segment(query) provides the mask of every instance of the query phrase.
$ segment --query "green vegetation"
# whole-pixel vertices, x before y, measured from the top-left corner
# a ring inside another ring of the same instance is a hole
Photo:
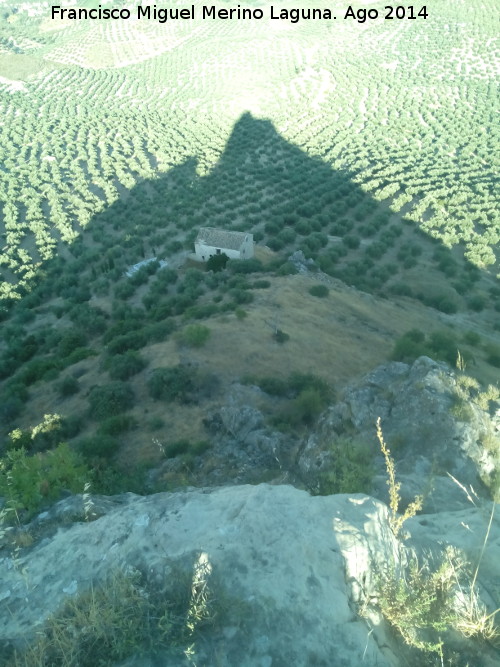
[[[216,272],[221,271],[225,268],[229,258],[224,252],[220,254],[212,255],[208,260],[206,264],[207,271],[212,271]]]
[[[149,392],[152,398],[169,402],[177,401],[181,403],[188,403],[193,399],[193,395],[196,389],[196,375],[193,369],[187,366],[179,365],[175,367],[154,369],[147,384]]]
[[[211,565],[200,557],[194,564],[191,572],[175,563],[167,564],[163,582],[160,586],[153,573],[145,573],[131,567],[127,572],[116,570],[109,574],[106,580],[94,583],[88,590],[67,601],[45,624],[35,643],[13,656],[12,664],[25,667],[36,667],[49,664],[58,667],[106,665],[110,666],[139,654],[161,656],[167,661],[184,659],[186,654],[195,657],[198,645],[206,641],[209,634],[231,620],[232,625],[243,624],[243,611],[248,611],[247,606],[229,596],[213,572]]]
[[[244,379],[247,384],[258,384],[262,390],[271,395],[289,399],[273,419],[275,425],[286,430],[300,426],[312,425],[321,412],[334,400],[334,392],[331,386],[321,378],[313,374],[307,374],[294,372],[289,375],[287,380],[271,377],[248,377]]]
[[[322,284],[318,284],[320,285],[315,285],[309,289],[309,293],[314,296],[321,298],[323,298],[327,297],[329,293],[329,289],[324,285]]]
[[[210,336],[210,329],[203,325],[193,324],[186,327],[178,333],[177,338],[178,342],[182,345],[199,348],[204,346]]]
[[[134,400],[134,393],[131,387],[125,383],[120,381],[116,381],[101,386],[97,386],[92,389],[89,395],[90,415],[94,418],[100,420],[105,419],[110,416],[118,414],[127,410],[133,406]]]
[[[369,493],[374,471],[371,461],[371,455],[367,447],[348,441],[340,441],[333,444],[331,449],[333,456],[333,461],[331,467],[319,474],[317,486],[313,491],[319,495],[329,495],[347,493]]]
[[[22,514],[24,519],[31,517],[45,505],[50,503],[59,498],[62,490],[68,490],[74,493],[82,492],[85,483],[90,477],[90,473],[78,455],[65,444],[61,444],[48,452],[29,455],[23,447],[10,450],[0,461],[0,494],[6,498],[8,508],[14,511],[17,515]]]
[[[500,608],[489,614],[480,601],[476,585],[480,565],[489,536],[495,510],[495,502],[493,502],[488,526],[479,557],[472,575],[470,565],[461,558],[458,551],[452,547],[445,548],[439,558],[419,560],[411,549],[407,551],[408,563],[396,566],[394,562],[373,565],[376,576],[376,607],[391,626],[407,645],[426,654],[434,655],[442,666],[445,659],[445,639],[458,633],[468,638],[474,638],[492,645],[499,641],[500,631],[494,620]],[[386,463],[390,502],[390,521],[395,537],[399,536],[404,522],[415,515],[422,508],[422,499],[419,495],[407,508],[402,516],[398,514],[400,483],[396,482],[394,461],[384,440],[379,417],[377,421],[377,438]],[[359,612],[364,616],[372,603],[368,599]],[[462,602],[457,605],[457,591]],[[418,660],[427,661],[421,654]]]

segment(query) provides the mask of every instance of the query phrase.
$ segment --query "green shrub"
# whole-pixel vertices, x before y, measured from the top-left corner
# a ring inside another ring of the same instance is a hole
[[[193,324],[185,327],[182,331],[177,334],[177,339],[180,344],[190,347],[194,347],[198,348],[204,346],[211,334],[211,330],[206,326],[198,324]]]
[[[110,417],[101,422],[98,429],[99,434],[114,436],[132,429],[136,428],[138,424],[136,419],[133,416],[121,414]]]
[[[248,315],[247,311],[239,307],[235,309],[235,314],[238,320],[242,320],[246,318]]]
[[[146,367],[146,361],[135,351],[129,350],[121,355],[116,355],[107,360],[106,367],[112,380],[126,380],[138,373]]]
[[[239,274],[246,274],[259,272],[263,271],[263,266],[261,261],[256,258],[251,258],[246,260],[239,260],[235,259],[230,261],[227,267],[232,273]]]
[[[379,572],[377,579],[377,604],[382,614],[403,639],[405,643],[428,653],[435,653],[442,664],[443,653],[442,651],[443,643],[441,638],[448,628],[456,625],[458,617],[455,607],[453,591],[456,585],[456,578],[460,567],[451,551],[436,570],[432,571],[429,562],[420,565],[415,556],[411,560],[405,573],[397,572],[395,567],[389,568],[383,573]]]
[[[481,336],[477,333],[474,331],[467,331],[463,336],[463,341],[468,344],[472,346],[477,347],[481,342]]]
[[[207,270],[217,272],[224,270],[228,261],[229,261],[229,257],[224,253],[213,255],[208,259],[206,264]]]
[[[230,289],[229,294],[236,304],[242,304],[251,303],[254,299],[254,295],[250,292],[240,288]]]
[[[409,362],[413,361],[419,357],[427,354],[428,350],[425,345],[425,336],[422,331],[418,333],[422,335],[422,340],[411,333],[417,331],[415,330],[411,331],[406,333],[396,340],[391,356],[391,359],[398,361]]]
[[[292,372],[289,377],[288,383],[292,391],[297,395],[304,390],[311,389],[315,390],[319,395],[324,406],[325,405],[333,400],[334,396],[333,390],[327,382],[321,378],[311,373],[306,373]]]
[[[61,367],[61,362],[57,359],[53,357],[46,357],[44,358],[36,358],[24,365],[22,369],[16,377],[19,381],[28,386],[45,377],[49,372],[54,371],[58,373]]]
[[[78,393],[79,389],[80,389],[78,381],[72,376],[67,376],[58,383],[57,388],[58,392],[61,397],[68,397]]]
[[[199,556],[182,567],[174,562],[163,563],[169,577],[162,577],[160,586],[157,572],[143,572],[129,567],[127,573],[120,570],[111,571],[105,580],[90,583],[88,589],[75,596],[69,596],[59,610],[38,630],[36,638],[24,653],[16,651],[11,664],[20,665],[80,666],[85,667],[137,663],[137,656],[154,655],[155,661],[164,664],[185,664],[187,655],[198,654],[196,646],[206,646],[213,635],[222,633],[222,629],[231,624],[238,627],[251,615],[250,606],[230,598],[212,569]]]
[[[187,308],[184,314],[184,319],[203,319],[208,318],[218,312],[218,307],[213,303],[206,303],[193,306]]]
[[[455,363],[457,356],[457,342],[453,335],[443,331],[430,333],[428,345],[432,353],[429,355],[444,361],[453,366]]]
[[[284,397],[288,394],[290,390],[288,385],[286,381],[279,378],[271,377],[264,377],[257,380],[256,382],[262,390],[266,393],[271,395]]]
[[[61,357],[66,357],[70,354],[77,348],[84,347],[87,341],[85,334],[81,330],[75,329],[70,329],[65,331],[57,347],[57,354]]]
[[[294,264],[288,261],[287,261],[283,263],[276,269],[276,274],[281,276],[288,275],[296,274],[298,271]]]
[[[188,439],[184,439],[169,443],[164,446],[164,450],[166,458],[174,458],[177,456],[185,454],[189,451],[190,447],[190,443]]]
[[[282,344],[288,341],[290,337],[287,333],[283,332],[281,329],[277,329],[273,334],[273,338],[277,343]]]
[[[500,349],[498,346],[490,345],[487,349],[487,356],[486,361],[491,365],[497,368],[500,368]]]
[[[334,455],[331,467],[319,474],[316,489],[312,489],[319,495],[330,495],[348,493],[369,493],[374,471],[371,461],[370,449],[360,444],[344,441],[338,441],[332,447]]]
[[[127,410],[133,406],[134,398],[134,393],[131,387],[125,383],[120,381],[115,381],[106,385],[96,386],[91,389],[89,396],[90,412],[92,417],[101,420],[113,415],[118,414]]]
[[[54,450],[29,456],[24,448],[10,450],[0,461],[0,494],[6,498],[7,506],[17,511],[22,509],[25,513],[24,518],[29,519],[43,504],[57,499],[63,490],[68,490],[74,493],[82,492],[86,481],[90,479],[90,471],[86,468],[78,454],[71,450],[68,445],[63,443],[57,446]]]
[[[165,425],[165,421],[162,417],[156,416],[157,417],[153,417],[149,420],[148,425],[150,430],[155,431],[162,429]]]
[[[177,401],[181,403],[186,403],[190,401],[195,388],[194,375],[194,371],[188,367],[181,365],[175,367],[155,369],[152,374],[147,383],[148,389],[151,397],[157,400],[163,400],[169,402]]]
[[[83,360],[92,356],[96,356],[96,351],[90,348],[81,347],[75,349],[65,358],[63,363],[64,367],[67,367],[77,363],[82,360]]]
[[[24,408],[24,401],[17,397],[4,394],[0,396],[0,423],[7,426],[11,426],[20,415]]]
[[[110,355],[122,354],[129,350],[137,350],[143,347],[147,344],[147,339],[145,333],[142,331],[132,331],[132,332],[119,336],[110,341],[107,348]]]
[[[309,290],[309,293],[314,296],[321,298],[326,298],[329,294],[329,290],[326,286],[322,284],[312,286]]]
[[[312,425],[325,406],[325,404],[321,394],[317,389],[311,387],[303,389],[295,399],[293,399],[290,412],[290,415],[295,422],[301,422],[308,425]]]
[[[346,234],[343,238],[343,243],[350,249],[357,249],[360,245],[360,239],[357,235],[353,234]]]
[[[116,453],[119,448],[119,444],[117,440],[110,435],[100,433],[80,440],[77,444],[77,448],[86,459],[103,458],[107,459],[112,457]]]

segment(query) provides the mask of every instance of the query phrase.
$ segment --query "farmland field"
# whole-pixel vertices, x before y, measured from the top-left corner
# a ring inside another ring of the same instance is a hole
[[[496,188],[499,170],[497,88],[499,65],[495,2],[435,1],[427,7],[428,19],[359,21],[342,18],[348,5],[334,4],[338,20],[270,20],[267,6],[255,2],[241,6],[266,9],[263,20],[189,20],[160,22],[152,20],[55,20],[40,5],[3,2],[0,35],[0,106],[1,112],[0,167],[2,299],[18,298],[47,260],[86,231],[91,234],[97,216],[119,199],[126,199],[137,184],[149,181],[148,206],[116,223],[124,235],[139,223],[143,239],[168,229],[170,235],[199,226],[201,220],[228,226],[239,224],[260,233],[278,249],[290,246],[305,220],[314,227],[310,231],[336,238],[350,233],[379,243],[383,216],[399,214],[407,224],[392,251],[412,263],[407,231],[417,227],[447,248],[460,247],[447,265],[462,257],[494,277],[498,272],[500,226]],[[244,148],[248,165],[234,166],[232,182],[218,182],[216,165],[228,147],[233,130],[241,117],[268,120],[281,144],[265,141],[253,123],[239,123],[241,147],[233,147],[233,158]],[[193,177],[196,182],[196,211],[167,195],[164,177],[171,175],[169,188],[176,187],[175,169],[195,158]],[[313,183],[287,164],[288,145],[325,166],[322,182]],[[330,238],[311,251],[323,256],[323,269],[335,274],[334,264],[355,275],[352,261],[335,255],[335,241]],[[383,11],[383,2],[369,4]],[[219,194],[207,197],[207,187]],[[244,189],[240,180],[246,167]]]

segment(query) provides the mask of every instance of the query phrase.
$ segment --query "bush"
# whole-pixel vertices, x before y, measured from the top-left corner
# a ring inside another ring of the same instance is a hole
[[[180,455],[185,454],[189,451],[190,445],[189,440],[183,439],[178,441],[172,442],[164,446],[164,450],[166,458],[174,458]]]
[[[157,400],[163,400],[169,402],[177,401],[181,403],[188,403],[191,399],[195,389],[194,374],[193,370],[185,366],[179,365],[175,367],[155,369],[147,383],[148,389],[151,397]]]
[[[98,433],[111,436],[119,435],[119,434],[133,429],[137,427],[137,421],[133,416],[120,414],[110,417],[102,422],[101,423],[98,429]]]
[[[424,343],[425,337],[423,333],[423,340],[415,340],[411,335],[411,331],[396,340],[391,356],[391,359],[398,361],[409,362],[413,361],[417,358],[427,353],[427,349]]]
[[[227,267],[232,273],[237,274],[247,274],[259,272],[263,271],[263,266],[261,261],[256,258],[251,258],[246,260],[239,260],[235,259],[230,261]]]
[[[231,289],[229,293],[231,297],[237,304],[241,304],[250,303],[254,300],[254,296],[252,293],[240,288],[234,288],[236,289]]]
[[[12,425],[22,412],[24,408],[24,402],[16,396],[4,395],[0,397],[0,423],[7,426]]]
[[[455,364],[457,356],[457,343],[454,336],[446,332],[442,331],[440,332],[434,332],[430,335],[428,343],[429,348],[432,354],[428,356],[433,356],[445,361],[452,366]]]
[[[281,276],[288,275],[296,274],[298,271],[294,264],[288,261],[285,261],[287,262],[281,264],[276,270],[276,274]]]
[[[112,357],[107,361],[106,366],[112,380],[126,380],[141,371],[146,365],[146,361],[135,351],[129,350],[123,354]]]
[[[64,398],[76,394],[80,389],[78,381],[72,376],[67,376],[57,384],[57,388],[59,395]]]
[[[61,444],[51,451],[29,456],[24,448],[9,450],[0,462],[0,494],[6,498],[7,507],[25,512],[24,518],[29,519],[44,503],[55,500],[60,496],[62,490],[68,490],[74,493],[82,492],[85,482],[89,480],[91,476],[90,472],[84,465],[78,454],[72,451],[67,444]]]
[[[177,339],[180,344],[190,347],[194,347],[198,348],[204,346],[211,334],[211,330],[206,326],[198,324],[187,325],[177,336]]]
[[[228,261],[229,261],[229,257],[224,253],[220,254],[212,255],[208,260],[206,264],[207,270],[217,272],[224,270]]]
[[[288,385],[286,381],[279,378],[269,377],[264,377],[257,380],[256,384],[257,383],[262,390],[266,393],[271,395],[284,397],[288,394],[290,390]]]
[[[125,411],[132,407],[134,400],[134,393],[131,387],[123,382],[119,381],[115,381],[106,385],[93,387],[89,395],[89,400],[91,417],[101,420]]]
[[[312,286],[309,290],[309,293],[314,296],[321,298],[326,298],[329,294],[329,290],[326,286],[322,284]]]
[[[107,347],[109,354],[113,355],[125,353],[128,350],[136,350],[144,347],[147,343],[147,339],[145,333],[142,331],[134,331],[117,337],[110,341]]]
[[[61,367],[61,363],[54,357],[47,357],[45,358],[38,358],[34,359],[25,365],[23,369],[19,373],[17,377],[19,381],[28,386],[43,378],[52,371],[58,373]]]
[[[185,664],[185,656],[193,654],[193,646],[207,645],[215,630],[217,635],[231,623],[238,627],[251,612],[249,605],[231,599],[210,567],[205,569],[201,559],[192,559],[184,569],[172,562],[163,564],[169,575],[159,586],[157,572],[143,573],[130,567],[125,574],[121,569],[111,572],[103,582],[90,582],[87,589],[75,596],[69,596],[63,605],[39,630],[33,644],[27,647],[26,653],[16,652],[10,664],[23,665],[78,665],[82,667],[137,663],[137,655],[168,655],[167,661],[159,659],[162,664]]]
[[[347,247],[351,249],[357,249],[360,245],[360,239],[357,235],[353,234],[346,234],[343,238],[343,242],[346,246]]]
[[[388,287],[389,292],[397,296],[404,296],[411,297],[413,294],[411,287],[405,283],[398,282],[393,284]]]
[[[327,382],[321,378],[311,373],[301,373],[295,372],[290,375],[288,382],[291,389],[296,395],[300,394],[303,390],[311,389],[315,390],[320,395],[323,405],[324,405],[333,400],[334,396],[333,390]]]
[[[109,459],[116,453],[119,447],[119,444],[117,440],[111,436],[106,434],[97,434],[80,440],[77,444],[77,448],[85,458],[91,460],[97,458],[102,458]]]
[[[463,336],[463,341],[468,344],[475,347],[479,345],[481,342],[481,336],[477,333],[474,331],[467,331]]]
[[[311,490],[318,495],[328,495],[348,493],[369,493],[374,471],[371,461],[370,449],[356,443],[341,441],[336,443],[332,448],[334,454],[331,465],[328,470],[322,471],[319,475],[316,488]]]
[[[486,347],[487,355],[486,359],[489,364],[497,368],[500,368],[500,347],[495,345],[491,344]]]
[[[480,295],[475,295],[467,300],[467,307],[476,312],[480,312],[486,307],[487,303],[484,297]]]
[[[277,343],[282,344],[288,341],[290,337],[287,333],[283,332],[281,329],[277,329],[273,334],[273,338]]]
[[[308,425],[312,425],[325,406],[325,404],[321,394],[317,389],[310,387],[309,388],[302,390],[296,398],[292,402],[290,414],[294,422],[301,422]]]

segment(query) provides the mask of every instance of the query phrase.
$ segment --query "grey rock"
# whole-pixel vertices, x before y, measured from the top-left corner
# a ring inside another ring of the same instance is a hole
[[[136,568],[154,573],[159,583],[170,575],[172,563],[178,562],[191,572],[201,560],[208,563],[236,604],[246,604],[247,616],[243,626],[234,617],[215,637],[195,646],[196,664],[215,664],[209,656],[218,655],[218,663],[227,667],[265,665],[315,665],[394,667],[411,662],[374,605],[378,593],[376,573],[392,564],[396,572],[403,571],[411,554],[442,553],[443,544],[453,545],[475,564],[481,556],[479,588],[486,610],[494,606],[500,559],[500,519],[493,515],[487,545],[481,555],[481,548],[490,520],[487,508],[481,507],[410,518],[404,526],[409,539],[404,543],[396,539],[390,527],[388,509],[382,502],[361,494],[314,497],[292,487],[261,484],[140,497],[131,494],[93,522],[79,522],[59,529],[50,539],[43,539],[17,556],[15,564],[8,557],[2,558],[2,580],[0,586],[0,640],[18,643],[34,637],[49,615],[57,610],[66,599],[97,585],[118,568],[125,571]],[[157,664],[186,665],[190,663],[165,654],[162,662],[147,656],[132,656],[119,667],[152,667]],[[493,667],[499,655],[485,646],[474,667]],[[359,615],[360,607],[366,608],[364,618]]]
[[[298,273],[305,274],[315,267],[315,263],[312,258],[306,259],[306,258],[302,250],[298,250],[288,257],[288,261],[293,264]]]
[[[407,487],[427,495],[425,511],[432,511],[431,507],[440,507],[445,487],[447,497],[455,507],[460,501],[463,507],[468,502],[463,492],[461,501],[459,487],[450,482],[449,473],[467,488],[473,487],[477,493],[488,496],[485,484],[495,472],[495,453],[482,444],[496,433],[496,419],[471,401],[467,401],[466,420],[454,417],[454,407],[457,403],[457,378],[446,364],[437,362],[422,356],[411,365],[395,362],[383,365],[368,374],[357,383],[347,388],[341,401],[322,415],[314,432],[309,435],[297,462],[303,479],[308,485],[311,476],[331,466],[331,443],[341,439],[363,442],[372,449],[379,474],[385,475],[385,467],[376,436],[376,421],[380,418],[385,440],[397,465],[398,474],[406,475]],[[380,494],[380,483],[376,482],[371,493],[385,500],[387,493]],[[447,481],[437,483],[436,479]]]

